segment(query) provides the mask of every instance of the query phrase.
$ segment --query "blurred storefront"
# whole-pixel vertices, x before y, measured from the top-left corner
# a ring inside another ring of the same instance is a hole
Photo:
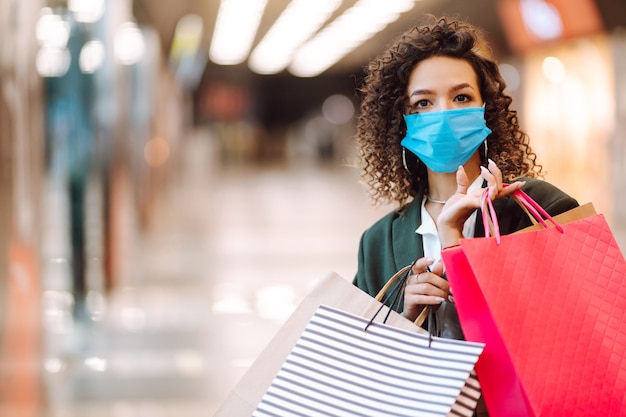
[[[506,74],[512,74],[522,126],[527,130],[540,161],[546,169],[548,179],[583,202],[593,202],[598,212],[605,214],[615,231],[621,247],[626,247],[626,213],[623,208],[624,185],[617,179],[623,177],[626,157],[623,133],[624,120],[623,75],[626,71],[624,64],[624,16],[620,16],[620,7],[608,8],[606,3],[588,0],[544,2],[542,18],[533,24],[529,1],[507,1],[499,2],[499,9],[512,50],[514,66],[508,66]]]
[[[50,398],[46,394],[46,366],[73,349],[72,326],[76,323],[98,320],[105,297],[131,267],[125,255],[135,236],[149,226],[161,187],[167,182],[167,171],[176,165],[177,140],[184,136],[184,103],[180,87],[175,84],[162,57],[160,40],[153,30],[138,27],[132,15],[132,3],[128,1],[50,2],[1,0],[0,5],[2,42],[0,58],[0,154],[2,158],[0,213],[0,298],[1,343],[0,354],[0,415],[39,416]]]

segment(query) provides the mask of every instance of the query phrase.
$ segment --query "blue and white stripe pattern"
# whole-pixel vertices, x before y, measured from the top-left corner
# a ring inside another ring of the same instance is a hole
[[[483,349],[482,344],[433,337],[430,347],[428,336],[375,322],[365,331],[367,319],[324,305],[318,308],[254,412],[253,417],[328,416],[361,416],[365,417],[388,416],[426,416],[471,415],[480,394],[473,368]]]

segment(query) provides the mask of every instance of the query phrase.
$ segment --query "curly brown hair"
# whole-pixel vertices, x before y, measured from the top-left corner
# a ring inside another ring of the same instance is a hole
[[[406,127],[403,116],[408,105],[407,87],[410,74],[418,63],[433,56],[443,56],[463,59],[470,63],[477,75],[481,95],[485,104],[485,117],[487,125],[492,131],[488,138],[488,158],[492,159],[502,171],[506,182],[522,176],[531,177],[542,177],[542,166],[536,163],[536,155],[531,149],[528,136],[520,129],[516,111],[510,109],[512,98],[503,92],[506,86],[495,61],[491,58],[485,41],[479,29],[461,20],[428,16],[428,23],[413,28],[404,33],[380,56],[371,62],[367,68],[362,87],[358,90],[362,95],[356,140],[359,147],[359,161],[363,169],[361,177],[370,189],[372,197],[376,203],[397,203],[402,205],[415,195],[421,187],[427,185],[427,173],[425,168],[410,151],[405,156],[409,170],[404,167],[402,150],[400,144],[406,133]]]

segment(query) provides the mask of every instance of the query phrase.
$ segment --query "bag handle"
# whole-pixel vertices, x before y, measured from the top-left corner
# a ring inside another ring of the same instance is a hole
[[[382,309],[386,301],[393,297],[392,303],[383,322],[386,322],[394,305],[396,304],[401,294],[403,294],[404,287],[408,278],[417,259],[409,265],[402,268],[391,277],[381,289],[374,298],[382,304],[378,309],[366,326],[364,330],[368,328]],[[416,325],[421,327],[428,315],[429,311],[428,305],[424,307],[414,322]],[[399,283],[388,293],[389,290],[395,282]]]
[[[520,189],[514,192],[511,197],[524,211],[529,217],[534,224],[541,223],[545,229],[549,227],[546,220],[553,224],[556,229],[562,233],[564,232],[561,226],[534,200],[530,196]],[[481,206],[485,236],[486,237],[494,236],[499,246],[501,237],[497,217],[492,201],[489,197],[489,189],[486,187],[481,199]],[[510,184],[502,184],[505,188]]]

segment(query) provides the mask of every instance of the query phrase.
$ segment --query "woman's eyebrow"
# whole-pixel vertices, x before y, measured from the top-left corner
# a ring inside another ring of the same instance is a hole
[[[412,91],[408,97],[412,97],[418,95],[431,95],[435,94],[432,90],[426,89],[419,89]],[[474,87],[471,84],[467,83],[463,83],[456,85],[453,86],[448,90],[452,92],[461,90],[465,88],[470,88],[474,91]]]
[[[468,83],[461,83],[450,88],[450,91],[457,91],[461,90],[465,88],[471,88],[473,91],[474,89],[472,85]]]
[[[435,93],[431,90],[425,89],[419,89],[411,92],[409,96],[410,97],[417,95],[431,95]]]

